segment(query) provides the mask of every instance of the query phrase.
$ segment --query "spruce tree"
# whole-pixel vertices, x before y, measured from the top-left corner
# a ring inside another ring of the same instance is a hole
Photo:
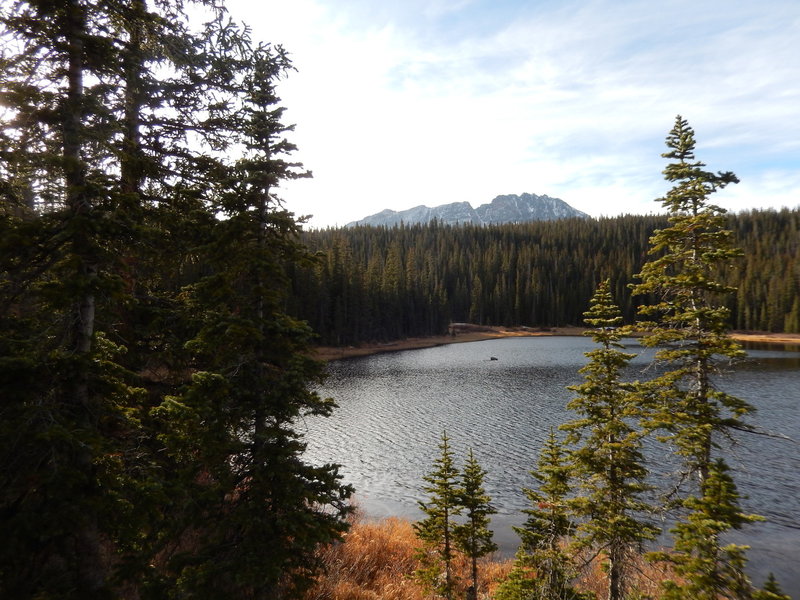
[[[142,396],[119,361],[126,349],[112,340],[113,308],[123,297],[113,248],[119,231],[115,213],[117,199],[113,169],[116,157],[108,141],[113,134],[116,51],[115,3],[92,5],[76,0],[45,3],[15,2],[0,13],[3,75],[0,92],[6,111],[0,145],[0,184],[3,216],[2,269],[0,291],[2,430],[0,445],[0,511],[4,541],[0,556],[0,596],[9,597],[97,598],[111,593],[116,560],[108,549],[129,542],[135,511],[131,499],[131,451],[140,433],[134,407]]]
[[[568,496],[570,492],[570,469],[567,453],[551,428],[546,442],[541,451],[537,467],[531,474],[540,484],[538,490],[523,489],[532,507],[522,511],[529,516],[523,526],[514,528],[521,540],[511,575],[501,586],[497,595],[498,600],[572,600],[580,597],[570,583],[577,573],[576,563],[566,547],[575,530],[568,505]]]
[[[442,434],[439,446],[440,454],[434,462],[434,469],[423,478],[428,484],[422,488],[429,496],[427,502],[418,502],[419,506],[427,517],[413,524],[417,536],[424,545],[417,551],[423,566],[414,574],[425,586],[450,600],[454,597],[457,580],[452,570],[455,556],[454,530],[456,525],[454,519],[461,511],[460,499],[462,492],[459,486],[459,472],[454,462],[454,456],[449,444],[449,439],[445,430]]]
[[[580,521],[576,531],[576,547],[602,554],[608,575],[607,596],[609,600],[622,600],[631,589],[631,563],[639,553],[642,542],[653,538],[658,530],[639,517],[649,507],[642,499],[642,494],[651,487],[646,484],[647,473],[641,448],[644,433],[638,427],[638,421],[642,414],[635,384],[621,381],[621,372],[635,355],[622,351],[620,327],[622,317],[611,296],[609,280],[600,283],[584,316],[586,324],[594,328],[586,332],[600,347],[585,354],[591,361],[579,371],[586,376],[583,384],[568,387],[578,395],[567,406],[580,417],[562,426],[568,433],[567,442],[577,446],[571,450],[572,476],[577,483],[577,496],[569,501],[570,509]]]
[[[694,131],[679,115],[665,142],[670,150],[662,156],[672,161],[664,171],[665,178],[674,184],[661,203],[669,212],[669,227],[655,232],[651,239],[650,260],[643,266],[633,292],[656,300],[640,306],[639,313],[650,319],[639,323],[644,332],[642,345],[658,348],[654,359],[666,371],[645,384],[650,410],[647,426],[663,431],[662,439],[671,443],[685,463],[684,475],[694,479],[695,487],[680,503],[685,514],[675,529],[675,554],[670,560],[688,583],[685,591],[698,598],[713,598],[734,579],[723,572],[741,573],[745,562],[743,547],[722,548],[720,534],[754,519],[742,516],[735,501],[739,494],[723,460],[713,457],[721,438],[736,429],[748,428],[741,418],[754,410],[747,402],[718,389],[716,379],[724,362],[744,356],[740,345],[728,335],[730,312],[724,302],[735,289],[722,283],[723,273],[742,252],[733,247],[722,208],[709,203],[708,196],[738,180],[732,172],[715,173],[704,170],[705,164],[695,159]],[[670,584],[668,592],[676,599],[683,588]],[[742,589],[750,588],[749,583],[738,577]]]
[[[460,495],[458,502],[462,509],[465,522],[455,526],[453,532],[455,544],[471,562],[471,598],[477,598],[478,582],[478,559],[497,550],[497,545],[492,541],[493,533],[489,528],[491,515],[496,513],[496,509],[490,504],[491,499],[486,493],[483,486],[486,471],[482,469],[470,448],[462,473]]]
[[[790,595],[784,594],[773,573],[771,571],[768,577],[764,584],[763,588],[754,592],[753,595],[754,600],[791,600]]]
[[[284,313],[287,265],[306,260],[298,240],[299,224],[274,195],[280,181],[304,174],[286,158],[290,150],[273,86],[291,68],[283,50],[252,44],[246,29],[230,24],[220,3],[201,1],[210,20],[191,33],[183,2],[59,0],[55,2],[14,2],[0,14],[1,98],[8,110],[0,137],[0,361],[0,526],[5,536],[0,553],[0,593],[3,597],[86,598],[118,596],[124,584],[132,595],[279,598],[298,592],[317,570],[313,549],[337,538],[346,527],[348,487],[341,484],[335,465],[309,466],[301,459],[305,445],[293,423],[304,414],[327,415],[334,406],[309,387],[322,377],[322,366],[309,358],[310,329]]]
[[[739,495],[723,459],[717,459],[709,468],[707,477],[703,482],[700,497],[689,497],[683,505],[690,511],[685,521],[679,522],[673,530],[675,541],[673,552],[654,553],[652,557],[672,564],[675,574],[680,578],[676,581],[668,580],[663,584],[665,600],[679,600],[687,598],[694,600],[716,600],[721,597],[741,599],[753,597],[754,591],[750,582],[744,572],[746,546],[731,543],[722,546],[720,537],[730,530],[740,529],[743,525],[763,519],[757,516],[743,513],[739,506]]]
[[[161,527],[147,520],[158,516],[161,469],[153,433],[145,428],[153,384],[141,375],[167,365],[163,347],[142,333],[163,324],[143,318],[144,298],[156,296],[132,266],[149,262],[141,248],[158,246],[153,255],[165,255],[163,235],[144,239],[144,232],[154,229],[147,206],[172,204],[173,197],[165,191],[180,178],[172,158],[187,154],[174,146],[174,140],[185,140],[209,98],[202,89],[196,57],[203,40],[187,33],[182,3],[133,1],[93,3],[77,0],[50,2],[14,2],[0,13],[3,77],[0,94],[8,111],[0,141],[0,183],[3,224],[0,305],[4,343],[1,381],[7,405],[2,421],[16,435],[1,437],[0,462],[8,476],[0,482],[8,558],[0,578],[1,595],[18,593],[65,594],[62,585],[81,598],[108,592],[123,578],[130,583],[150,567],[146,538]],[[182,79],[182,93],[166,92],[165,72]],[[30,521],[38,522],[38,533],[31,535]],[[162,286],[171,275],[158,273]],[[186,84],[193,70],[195,86]]]
[[[178,588],[195,597],[234,595],[256,598],[296,597],[310,584],[320,566],[312,553],[317,546],[337,540],[345,530],[350,488],[341,484],[336,465],[313,466],[302,459],[306,444],[295,428],[296,420],[308,415],[329,415],[334,405],[309,387],[322,379],[322,365],[308,357],[312,331],[285,313],[286,265],[306,257],[298,240],[299,226],[274,193],[279,182],[297,176],[300,166],[287,160],[294,147],[286,139],[274,86],[291,65],[281,48],[251,45],[246,33],[225,25],[224,35],[236,39],[238,49],[229,51],[236,77],[229,85],[241,110],[225,122],[245,152],[236,162],[218,161],[209,207],[225,219],[204,219],[199,254],[204,260],[204,273],[183,290],[185,322],[195,336],[186,343],[194,373],[191,382],[177,395],[168,397],[155,413],[167,431],[176,420],[189,430],[164,434],[174,458],[189,477],[181,483],[190,491],[175,508],[190,523],[197,548],[193,554],[175,553],[170,562]],[[186,436],[204,440],[203,453],[185,454]],[[196,527],[200,517],[208,519],[207,525]]]
[[[642,282],[632,287],[633,293],[657,299],[640,306],[639,314],[650,319],[638,323],[644,334],[640,341],[646,346],[658,348],[654,359],[668,370],[650,382],[650,387],[659,409],[653,414],[652,425],[667,431],[669,440],[701,483],[711,465],[715,438],[736,428],[745,428],[742,417],[754,410],[747,402],[724,392],[715,385],[715,378],[723,361],[741,358],[744,353],[740,345],[728,335],[730,314],[725,299],[735,289],[721,282],[722,275],[742,252],[733,246],[731,231],[727,229],[723,209],[708,202],[708,196],[738,180],[732,172],[715,173],[704,170],[705,164],[696,160],[694,132],[685,120],[679,116],[666,141],[670,151],[661,156],[673,160],[664,171],[665,179],[675,184],[661,202],[668,209],[670,226],[655,232],[651,239],[650,258],[637,276]]]

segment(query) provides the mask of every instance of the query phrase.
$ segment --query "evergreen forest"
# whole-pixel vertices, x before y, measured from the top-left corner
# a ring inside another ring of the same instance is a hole
[[[283,48],[253,42],[248,29],[233,22],[219,3],[164,0],[57,0],[53,2],[4,2],[0,16],[2,129],[0,137],[0,598],[54,600],[209,598],[297,598],[318,574],[317,547],[339,539],[347,527],[349,487],[341,483],[336,465],[311,465],[304,460],[305,443],[294,424],[304,415],[329,415],[334,403],[312,391],[324,368],[310,357],[311,329],[284,311],[288,286],[285,268],[309,258],[298,238],[300,225],[273,191],[282,180],[307,176],[302,166],[293,162],[275,86],[293,68]]]
[[[427,224],[389,228],[365,226],[304,232],[303,241],[317,257],[316,265],[293,269],[290,312],[309,322],[325,344],[343,345],[446,333],[449,322],[466,322],[484,325],[546,327],[579,325],[598,282],[608,279],[626,323],[632,323],[638,305],[647,298],[633,296],[628,286],[645,261],[651,234],[667,226],[667,216],[625,216],[595,219],[572,219],[489,226]],[[757,210],[727,215],[726,225],[744,254],[720,274],[724,282],[738,290],[726,300],[733,329],[800,333],[800,208],[779,210]]]
[[[726,334],[729,328],[800,332],[800,210],[757,211],[727,217],[704,196],[734,181],[734,175],[706,173],[693,157],[693,131],[679,118],[669,140],[674,163],[666,178],[679,184],[663,202],[670,216],[572,220],[481,228],[432,225],[306,232],[276,193],[281,183],[310,175],[294,156],[277,89],[294,68],[284,48],[254,41],[248,28],[231,20],[222,2],[207,0],[21,0],[3,3],[0,15],[0,417],[0,598],[48,600],[169,600],[306,598],[324,568],[324,551],[339,547],[350,527],[352,488],[341,480],[339,465],[307,463],[302,419],[329,416],[336,404],[315,391],[325,376],[325,365],[313,358],[314,343],[345,344],[446,332],[449,322],[539,326],[589,323],[597,344],[572,407],[578,418],[566,425],[569,451],[553,433],[542,457],[522,549],[504,598],[574,598],[568,563],[560,564],[561,535],[543,540],[542,527],[563,526],[608,560],[613,600],[630,597],[624,568],[650,531],[636,530],[643,471],[638,446],[645,435],[661,435],[677,447],[687,475],[674,551],[656,559],[673,568],[662,597],[715,600],[720,590],[759,600],[782,598],[758,593],[744,578],[745,547],[720,545],[722,534],[758,517],[743,515],[718,443],[753,410],[747,403],[718,392],[713,385],[718,357],[736,358],[742,351]],[[427,478],[429,521],[417,525],[432,560],[440,556],[439,531],[446,531],[445,551],[469,557],[473,595],[479,585],[478,560],[494,549],[486,524],[494,509],[483,491],[484,472],[470,450],[463,473],[456,469],[443,434],[441,467]],[[620,323],[634,321],[669,369],[660,379],[633,386],[618,380]],[[563,497],[570,493],[562,476],[582,484],[582,496]],[[449,595],[455,582],[435,576],[439,592]],[[459,512],[464,520],[451,530],[446,519]],[[616,505],[599,507],[610,489]],[[602,517],[621,526],[603,528]]]

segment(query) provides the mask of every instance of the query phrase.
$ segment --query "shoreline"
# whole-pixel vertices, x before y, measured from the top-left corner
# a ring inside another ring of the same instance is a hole
[[[579,336],[588,329],[579,327],[561,327],[545,328],[511,327],[469,326],[465,325],[452,335],[445,335],[409,338],[383,343],[374,343],[343,347],[319,346],[314,349],[314,357],[320,360],[327,361],[366,356],[382,353],[435,347],[449,344],[464,343],[514,337]],[[730,336],[739,341],[770,344],[800,345],[800,334],[734,331]]]

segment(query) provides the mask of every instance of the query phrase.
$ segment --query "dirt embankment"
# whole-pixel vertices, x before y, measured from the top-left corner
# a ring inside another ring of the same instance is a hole
[[[800,334],[782,333],[754,332],[737,331],[731,332],[731,336],[735,339],[742,341],[762,343],[769,343],[789,345],[796,345],[800,346]]]
[[[582,335],[586,328],[574,327],[536,328],[524,327],[491,327],[462,323],[452,324],[449,335],[409,338],[390,342],[341,347],[320,346],[315,349],[315,357],[325,361],[376,354],[378,353],[434,347],[447,344],[470,342],[510,337]],[[736,340],[753,342],[800,345],[800,334],[780,334],[760,332],[742,332],[738,331],[731,334]]]
[[[552,330],[546,331],[529,328],[511,328],[475,326],[469,328],[460,328],[447,335],[410,338],[383,343],[361,344],[357,346],[336,347],[322,346],[315,348],[316,357],[323,360],[333,360],[345,358],[370,355],[379,353],[433,347],[448,344],[469,342],[516,336],[555,335]]]

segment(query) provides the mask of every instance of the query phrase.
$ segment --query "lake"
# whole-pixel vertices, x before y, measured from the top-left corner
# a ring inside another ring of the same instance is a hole
[[[522,488],[536,485],[529,472],[536,465],[539,450],[550,429],[575,417],[564,406],[573,396],[566,386],[583,381],[578,369],[588,362],[583,353],[595,347],[590,339],[579,337],[531,337],[502,339],[383,354],[331,362],[329,379],[320,392],[335,399],[340,406],[330,419],[306,419],[299,427],[307,429],[308,457],[314,463],[337,462],[346,482],[355,485],[359,507],[370,517],[401,516],[416,519],[421,515],[416,502],[424,499],[422,478],[436,460],[441,432],[446,429],[460,465],[470,446],[487,472],[486,488],[499,512],[493,519],[495,538],[505,555],[513,555],[519,540],[511,528],[524,520],[520,510],[527,507]],[[800,347],[757,346],[748,347],[748,356],[720,380],[721,388],[753,404],[758,410],[748,421],[771,436],[741,433],[733,446],[725,445],[723,454],[734,472],[745,510],[766,516],[769,521],[750,525],[733,539],[751,545],[749,572],[758,586],[772,570],[786,593],[800,598],[800,571],[796,568],[800,542],[800,446],[779,436],[798,437],[800,426]],[[631,352],[643,352],[631,364],[631,378],[647,378],[648,356],[632,339],[626,343]],[[649,452],[658,453],[659,470],[672,469],[664,447],[654,443]]]

